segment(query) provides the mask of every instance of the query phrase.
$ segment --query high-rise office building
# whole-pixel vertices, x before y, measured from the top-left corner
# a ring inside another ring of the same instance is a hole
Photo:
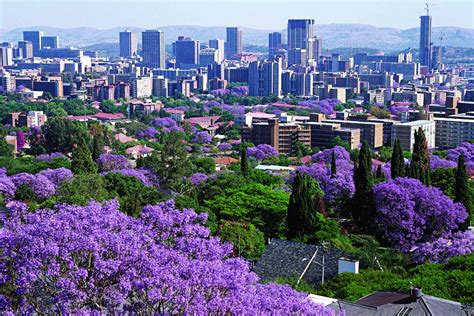
[[[282,75],[282,63],[280,58],[276,58],[265,61],[255,61],[249,64],[249,95],[254,96],[281,96],[282,94],[281,73]]]
[[[29,41],[32,43],[33,47],[33,56],[35,56],[41,48],[42,46],[41,44],[43,35],[44,35],[43,31],[23,31],[23,40],[25,41]]]
[[[434,69],[440,69],[442,65],[442,53],[443,49],[442,46],[433,46],[432,51],[432,58],[431,67]]]
[[[59,48],[59,37],[57,36],[43,36],[41,40],[41,48],[44,49],[44,48],[55,49]]]
[[[282,34],[279,32],[273,32],[268,34],[269,43],[268,41],[269,50],[269,54],[268,52],[269,58],[275,57],[274,56],[281,47],[282,43]]]
[[[205,48],[200,51],[199,58],[199,63],[201,67],[206,67],[211,64],[218,62],[219,62],[219,52],[217,49],[211,48]]]
[[[220,62],[224,60],[225,56],[225,44],[224,40],[220,39],[210,39],[209,42],[209,47],[218,50],[218,62]]]
[[[0,66],[9,66],[13,65],[13,51],[12,47],[2,46],[0,46]]]
[[[423,66],[427,66],[429,70],[431,68],[432,50],[431,35],[432,19],[430,15],[420,16],[421,23],[420,26],[420,50],[419,48],[420,54],[420,64]]]
[[[125,30],[125,31],[119,33],[120,51],[120,57],[128,58],[135,57],[136,57],[138,49],[138,37],[136,32],[133,32],[129,30]]]
[[[165,48],[164,33],[160,30],[147,30],[142,33],[142,51],[143,62],[145,66],[155,68],[165,68],[165,61],[166,57],[165,52]]]
[[[175,44],[175,50],[176,64],[178,68],[188,69],[197,67],[199,63],[199,41],[189,38],[179,37]]]
[[[314,38],[313,33],[314,23],[314,19],[288,19],[288,25],[287,30],[288,34],[287,38],[288,44],[288,51],[299,49],[305,49],[307,53],[307,59],[313,59],[313,50]],[[295,64],[294,60],[291,60],[289,56],[288,60],[288,64],[291,65]]]
[[[234,56],[241,54],[242,52],[243,47],[242,40],[242,29],[239,27],[227,27],[226,32],[226,37],[225,50],[226,58],[231,59],[236,57]]]
[[[313,58],[318,64],[319,62],[319,60],[322,54],[322,38],[318,37],[314,37],[313,48]]]

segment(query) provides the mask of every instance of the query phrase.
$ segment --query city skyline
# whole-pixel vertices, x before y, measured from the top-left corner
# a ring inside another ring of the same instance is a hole
[[[225,2],[220,0],[212,0],[191,2],[182,0],[168,1],[157,1],[141,0],[134,2],[132,9],[123,0],[112,0],[94,3],[90,0],[73,1],[59,4],[57,0],[40,1],[34,0],[0,0],[0,29],[7,30],[37,26],[45,26],[62,28],[91,27],[101,29],[129,26],[145,28],[154,28],[158,26],[181,25],[212,26],[234,25],[263,30],[281,30],[285,28],[287,18],[308,18],[315,19],[315,24],[367,24],[383,27],[405,29],[418,27],[418,16],[425,14],[424,1],[396,1],[387,0],[379,1],[367,0],[362,2],[348,1],[316,1],[300,0],[289,3],[278,1],[261,0],[252,2],[245,0]],[[474,28],[472,2],[463,0],[453,1],[444,0],[431,4],[430,14],[436,22],[432,27],[447,26]],[[87,15],[74,14],[92,3],[95,10],[89,10]],[[28,6],[30,10],[17,14],[19,9]],[[294,8],[304,8],[304,15],[294,10]],[[248,12],[260,12],[253,16]],[[227,10],[230,4],[233,10]],[[174,13],[179,12],[179,17]]]

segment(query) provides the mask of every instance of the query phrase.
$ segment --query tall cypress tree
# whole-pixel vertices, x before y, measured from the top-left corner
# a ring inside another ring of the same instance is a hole
[[[398,177],[402,177],[405,176],[405,168],[404,161],[403,152],[399,139],[396,139],[393,148],[392,156],[391,161],[391,178],[394,179]]]
[[[425,134],[423,130],[419,127],[418,131],[415,131],[415,141],[413,149],[412,161],[411,163],[415,167],[411,169],[416,173],[411,175],[411,177],[420,179],[419,180],[423,183],[427,185],[431,184],[430,169],[430,159],[428,147]]]
[[[317,230],[319,226],[321,217],[318,213],[324,213],[323,197],[323,193],[317,182],[312,179],[309,175],[305,174],[303,175],[298,172],[295,177],[288,207],[287,220],[287,238],[289,239],[300,238],[314,234]]]
[[[89,173],[93,173],[97,172],[97,167],[92,159],[92,155],[86,140],[85,136],[80,136],[82,137],[78,137],[76,145],[72,153],[72,157],[71,170],[76,174]]]
[[[249,164],[247,154],[247,150],[246,148],[242,148],[241,151],[241,162],[240,160],[241,166],[241,173],[245,176],[247,177],[249,174]]]
[[[332,178],[336,175],[337,171],[336,160],[336,156],[334,150],[332,151],[331,164],[331,176]]]
[[[355,168],[354,173],[355,194],[352,199],[351,213],[354,221],[360,231],[369,232],[375,223],[373,221],[375,217],[375,205],[373,191],[372,160],[371,162],[372,155],[371,151],[366,141],[364,141],[358,156],[358,162]]]
[[[459,155],[458,159],[458,163],[456,171],[455,182],[455,196],[454,201],[462,203],[465,207],[468,214],[468,217],[461,227],[462,230],[467,229],[470,224],[472,213],[472,201],[471,203],[472,193],[469,184],[469,178],[466,171],[465,160],[464,155]]]

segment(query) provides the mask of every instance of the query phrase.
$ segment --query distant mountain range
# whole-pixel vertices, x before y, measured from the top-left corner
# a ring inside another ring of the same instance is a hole
[[[360,24],[317,24],[315,30],[315,34],[322,37],[324,49],[331,49],[339,47],[361,47],[378,49],[388,51],[419,47],[419,28],[414,28],[403,30],[392,28],[386,28]],[[26,28],[18,28],[11,30],[0,30],[0,41],[17,41],[22,39],[22,31],[36,29],[45,31],[45,35],[58,35],[62,46],[84,47],[93,45],[118,42],[118,33],[127,28],[139,32],[145,29],[129,26],[119,27],[103,30],[87,27],[71,28],[67,29],[48,27],[35,26]],[[225,26],[213,26],[209,27],[197,26],[176,25],[158,27],[165,32],[165,40],[168,44],[175,40],[181,35],[187,36],[202,41],[206,41],[212,38],[225,38]],[[474,29],[454,27],[434,27],[432,36],[434,45],[438,45],[442,36],[444,46],[448,46],[474,48]],[[243,33],[244,43],[254,45],[267,45],[268,34],[272,30],[260,30],[243,27]],[[285,34],[286,30],[280,30]]]

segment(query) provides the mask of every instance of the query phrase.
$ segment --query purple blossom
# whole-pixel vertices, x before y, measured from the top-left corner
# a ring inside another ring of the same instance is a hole
[[[4,199],[10,199],[14,197],[16,189],[16,186],[14,182],[8,177],[4,174],[0,176],[0,193]]]
[[[153,127],[147,127],[145,130],[139,131],[136,133],[136,137],[139,139],[148,138],[148,139],[152,139],[156,137],[156,135],[160,132]]]
[[[37,174],[45,177],[50,181],[57,187],[63,182],[73,177],[73,173],[69,169],[62,167],[61,168],[51,169],[46,169],[42,171]]]
[[[11,313],[65,313],[100,312],[106,310],[113,313],[167,314],[171,311],[184,314],[276,314],[281,315],[298,314],[333,315],[332,310],[310,302],[304,293],[297,292],[287,286],[272,284],[260,284],[257,276],[250,271],[248,263],[239,258],[229,258],[233,247],[228,243],[223,244],[204,227],[207,217],[207,213],[197,214],[192,209],[177,210],[172,200],[144,208],[140,218],[132,218],[120,212],[117,200],[103,204],[92,202],[87,206],[57,205],[54,210],[46,209],[31,213],[24,212],[8,219],[1,229],[0,248],[0,287],[13,290],[2,295],[2,310]]]
[[[21,152],[24,147],[25,143],[25,134],[20,130],[19,129],[16,133],[17,139],[17,150]]]
[[[261,161],[269,157],[276,156],[278,156],[278,153],[275,148],[270,145],[266,144],[261,144],[255,147],[248,147],[247,150],[247,154],[249,157],[253,157],[258,160]]]
[[[63,154],[58,152],[54,152],[50,154],[46,154],[38,155],[36,158],[37,160],[42,161],[49,161],[55,158],[65,158],[67,157]]]
[[[290,183],[297,172],[309,175],[318,182],[324,193],[324,199],[326,204],[335,210],[338,211],[342,210],[346,201],[353,196],[355,189],[353,178],[353,165],[348,161],[340,159],[342,160],[336,160],[337,173],[333,176],[331,173],[330,165],[323,162],[313,164],[309,166],[305,165],[297,167],[297,170],[290,175]]]
[[[208,176],[206,174],[200,173],[196,173],[192,175],[191,175],[189,179],[191,183],[195,186],[198,186],[203,183],[207,181],[208,180]]]
[[[210,143],[212,140],[212,136],[206,131],[199,131],[195,133],[194,142],[200,144]]]
[[[159,178],[154,172],[150,170],[145,168],[138,169],[122,168],[124,169],[119,169],[102,172],[101,175],[105,175],[112,172],[120,173],[121,174],[128,177],[134,177],[136,178],[145,185],[148,186],[154,186],[158,188],[159,188]]]
[[[322,162],[326,164],[330,164],[332,160],[333,151],[336,157],[336,160],[339,160],[350,161],[350,156],[348,152],[343,147],[339,146],[334,146],[333,148],[327,149],[326,149],[311,156],[311,160],[314,162]]]
[[[97,162],[98,166],[101,171],[110,171],[120,169],[124,169],[132,167],[129,161],[126,157],[116,154],[102,154],[98,157]]]
[[[36,198],[41,200],[46,199],[54,195],[56,188],[53,182],[49,180],[46,176],[39,174],[34,175],[26,173],[20,173],[9,177],[13,182],[17,188],[23,184],[29,186],[35,194]]]
[[[184,130],[180,127],[179,127],[176,121],[170,117],[166,117],[162,118],[156,118],[152,121],[152,125],[160,131],[167,132],[181,132]]]
[[[466,168],[469,174],[470,175],[474,175],[474,144],[472,144],[468,142],[463,142],[457,147],[453,149],[448,150],[448,154],[446,159],[457,163],[458,158],[460,154],[464,155],[466,162]]]
[[[415,251],[413,260],[417,263],[422,263],[426,261],[437,263],[447,263],[449,258],[474,252],[474,235],[472,231],[467,231],[463,232],[456,232],[452,237],[448,238],[441,237],[433,241],[420,244]]]
[[[455,168],[457,167],[457,163],[456,162],[441,158],[439,156],[435,155],[430,155],[430,167],[431,169],[448,168]]]
[[[426,187],[418,179],[404,178],[397,178],[374,186],[374,192],[377,212],[378,214],[376,220],[381,230],[394,247],[403,251],[408,251],[418,243],[431,242],[440,237],[449,237],[467,217],[466,211],[463,205],[459,203],[455,203],[440,190],[434,187]]]
[[[218,150],[222,152],[224,152],[232,150],[232,145],[228,143],[222,143],[218,145]]]

